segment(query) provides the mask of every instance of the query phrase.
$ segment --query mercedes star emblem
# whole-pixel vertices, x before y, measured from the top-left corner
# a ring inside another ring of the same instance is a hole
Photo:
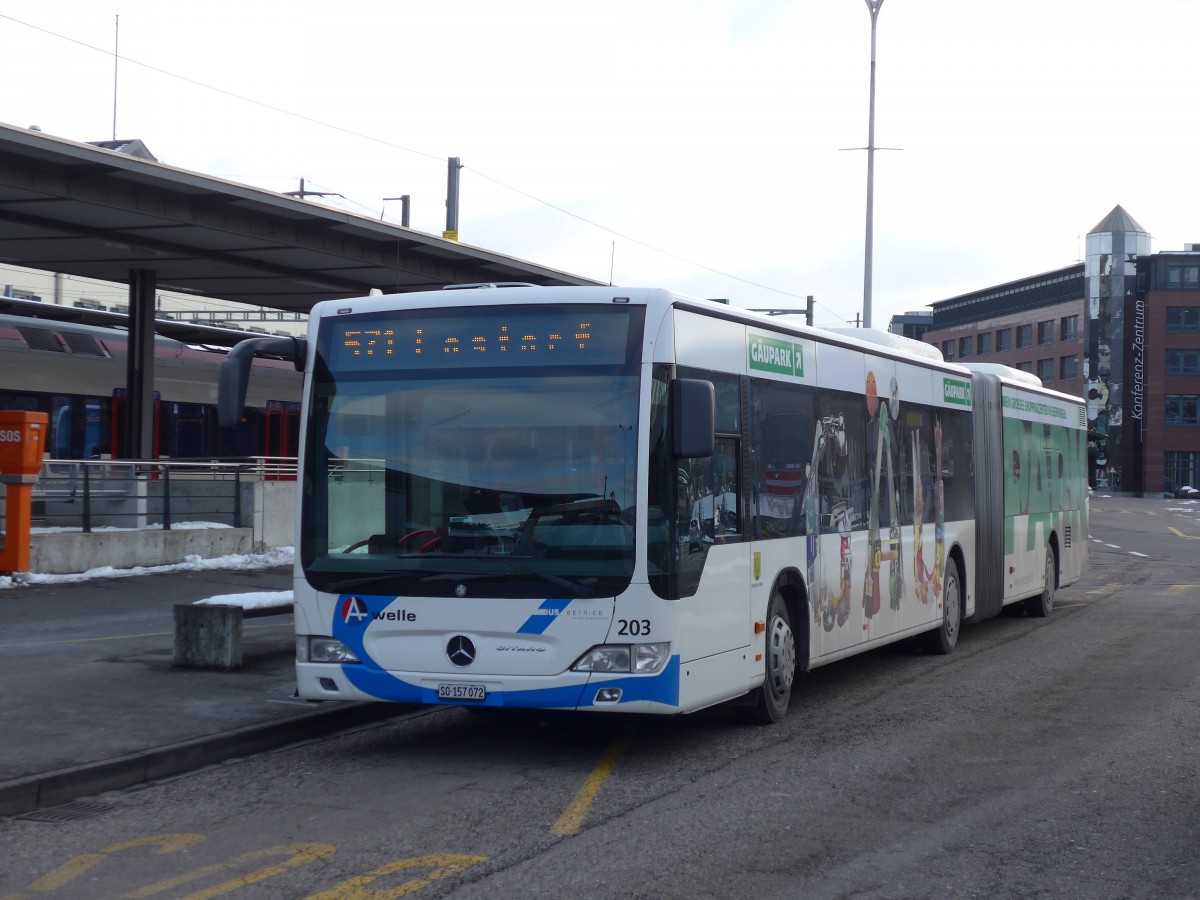
[[[476,654],[476,649],[471,640],[461,634],[452,638],[447,645],[446,652],[451,663],[459,667],[469,666],[474,661]]]

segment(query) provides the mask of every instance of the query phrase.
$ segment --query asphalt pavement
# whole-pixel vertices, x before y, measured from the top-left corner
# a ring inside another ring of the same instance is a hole
[[[234,758],[339,731],[398,714],[404,707],[369,703],[313,703],[295,698],[293,620],[289,613],[245,620],[243,628],[243,666],[229,670],[181,667],[173,664],[173,605],[221,595],[291,589],[291,566],[254,571],[240,570],[149,574],[62,584],[35,585],[0,591],[0,816],[59,806],[80,797],[161,779]]]
[[[173,664],[173,605],[228,594],[290,590],[292,566],[260,570],[192,571],[29,586],[0,591],[0,817],[56,807],[80,797],[166,778],[213,764],[359,726],[409,711],[395,704],[342,702],[312,703],[295,698],[293,621],[290,613],[245,620],[243,628],[243,666],[230,670],[180,667]],[[1093,497],[1093,514],[1141,512],[1150,517],[1179,506],[1180,501],[1100,498]]]

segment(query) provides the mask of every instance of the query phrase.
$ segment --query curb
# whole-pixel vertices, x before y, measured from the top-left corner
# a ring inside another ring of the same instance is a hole
[[[81,797],[137,785],[188,772],[237,757],[254,754],[347,729],[396,717],[410,711],[412,707],[393,703],[351,702],[329,710],[316,711],[269,724],[250,726],[118,757],[0,783],[0,816],[16,816],[40,808],[52,807]]]

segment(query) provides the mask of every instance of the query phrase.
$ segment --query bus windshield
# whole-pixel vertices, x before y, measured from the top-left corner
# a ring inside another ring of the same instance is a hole
[[[511,308],[392,312],[363,324],[336,318],[318,343],[305,452],[304,540],[299,552],[306,577],[317,589],[416,596],[612,596],[627,587],[633,571],[640,309]],[[345,353],[347,343],[389,340],[395,349],[381,359]],[[495,336],[518,335],[533,351],[501,347]],[[454,361],[455,349],[483,340],[484,349]],[[554,341],[560,333],[570,333],[573,346],[559,354]]]

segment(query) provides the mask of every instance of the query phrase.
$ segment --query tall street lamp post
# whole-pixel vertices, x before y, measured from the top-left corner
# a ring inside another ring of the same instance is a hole
[[[867,184],[863,316],[863,327],[870,328],[872,324],[872,269],[873,247],[873,178],[875,145],[874,128],[875,100],[876,44],[876,31],[877,19],[883,0],[865,0],[871,17],[870,99],[869,104],[869,127],[867,151]]]

